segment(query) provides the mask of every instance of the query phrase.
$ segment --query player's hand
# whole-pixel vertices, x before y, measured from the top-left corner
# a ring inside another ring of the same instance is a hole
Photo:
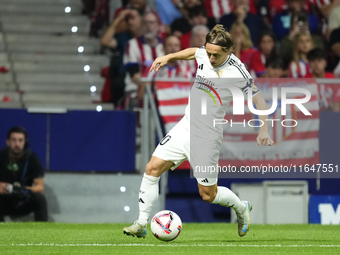
[[[149,71],[150,73],[153,69],[156,72],[162,67],[166,65],[169,61],[169,57],[166,55],[161,57],[156,58],[152,65],[151,66],[150,70]]]
[[[260,132],[258,136],[257,137],[257,143],[260,147],[264,146],[268,145],[266,146],[271,146],[275,143],[274,142],[271,138],[267,132]]]

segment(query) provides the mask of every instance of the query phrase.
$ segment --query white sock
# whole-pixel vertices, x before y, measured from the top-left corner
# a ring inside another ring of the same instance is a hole
[[[221,205],[225,207],[229,207],[233,208],[236,212],[242,212],[245,208],[245,206],[241,200],[237,197],[235,193],[234,193],[229,189],[225,187],[219,186],[217,188],[217,193],[215,198],[212,204],[217,204]]]
[[[139,194],[139,215],[138,222],[143,225],[145,225],[149,219],[150,214],[154,204],[157,200],[159,195],[159,181],[160,177],[156,177],[148,175],[145,172],[141,183]]]

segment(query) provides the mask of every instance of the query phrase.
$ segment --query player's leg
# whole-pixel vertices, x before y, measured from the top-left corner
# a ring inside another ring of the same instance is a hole
[[[197,179],[198,183],[199,193],[203,200],[210,203],[214,204],[218,204],[226,207],[230,207],[235,210],[237,216],[238,226],[238,233],[240,237],[244,236],[248,232],[250,225],[250,217],[249,213],[252,209],[252,205],[246,201],[241,201],[237,196],[237,195],[227,188],[222,186],[217,186],[217,177],[214,181],[214,178],[206,178],[202,179]],[[206,186],[210,181],[210,185],[215,182],[216,183],[210,186]]]
[[[154,204],[157,201],[159,192],[159,181],[161,174],[169,169],[173,170],[176,168],[187,158],[184,152],[184,146],[189,144],[189,137],[188,130],[184,128],[183,118],[160,142],[156,148],[149,162],[146,167],[146,171],[143,176],[139,194],[139,217],[132,226],[123,229],[124,234],[140,237],[145,237],[147,223]]]
[[[149,218],[152,209],[155,202],[157,201],[159,193],[159,181],[161,174],[171,168],[175,164],[170,161],[166,161],[158,157],[152,156],[150,162],[146,166],[146,171],[144,174],[140,188],[139,195],[139,215],[138,222],[142,224],[146,224]]]
[[[146,166],[146,172],[144,173],[139,192],[139,216],[137,220],[130,226],[123,229],[124,234],[134,236],[136,235],[139,239],[141,237],[145,238],[147,231],[147,223],[151,212],[155,202],[157,201],[159,193],[159,180],[162,173],[171,168],[174,164],[173,162],[164,160],[154,156],[152,156],[150,161]]]
[[[247,201],[242,201],[228,188],[221,186],[217,186],[219,154],[222,141],[215,139],[196,138],[192,140],[190,154],[190,162],[193,169],[193,174],[198,183],[199,192],[203,200],[211,203],[233,208],[236,212],[238,223],[238,234],[243,237],[249,229],[250,223],[249,213],[251,209],[251,205]]]
[[[219,204],[226,207],[230,207],[234,209],[236,212],[240,212],[244,210],[245,206],[243,202],[229,189],[225,187],[221,186],[217,186],[217,183],[214,184],[210,186],[202,185],[202,181],[211,180],[211,179],[206,178],[202,180],[198,180],[198,183],[199,193],[203,200],[207,202],[215,204]]]

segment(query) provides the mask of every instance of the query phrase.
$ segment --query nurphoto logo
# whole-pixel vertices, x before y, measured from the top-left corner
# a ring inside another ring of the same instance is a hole
[[[281,87],[281,115],[287,115],[287,105],[295,105],[305,115],[312,115],[306,108],[303,104],[308,102],[311,98],[311,92],[305,88],[297,87]],[[272,88],[272,104],[270,109],[264,110],[259,110],[255,109],[253,105],[252,90],[258,90],[254,83],[250,80],[247,93],[248,97],[248,107],[250,112],[256,115],[269,115],[273,113],[277,110],[278,104],[278,92],[276,87]],[[244,115],[245,113],[244,107],[245,103],[244,94],[242,90],[236,86],[225,83],[223,87],[230,90],[233,100],[233,115]],[[210,91],[214,93],[220,102],[222,107],[222,104],[220,96],[215,89],[211,86],[205,83],[197,82],[199,85],[197,88],[202,90],[206,92],[213,100],[217,107],[217,103],[213,95]],[[232,122],[232,120],[229,121],[225,119],[214,119],[213,126],[226,124],[230,122],[231,125],[241,124],[245,127],[246,123],[246,119],[241,122]],[[281,125],[284,127],[294,127],[298,124],[296,120],[292,119],[286,119],[281,121]],[[257,119],[253,119],[248,121],[248,125],[251,127],[260,127],[264,125],[264,121]],[[207,101],[206,97],[201,97],[201,115],[207,115]],[[295,93],[293,94],[301,93],[306,97],[300,98],[288,98],[288,93]],[[275,121],[279,121],[279,119],[266,119],[266,121],[271,122],[273,127]],[[256,123],[260,122],[260,125],[251,125],[251,121]],[[290,125],[286,124],[290,121]]]

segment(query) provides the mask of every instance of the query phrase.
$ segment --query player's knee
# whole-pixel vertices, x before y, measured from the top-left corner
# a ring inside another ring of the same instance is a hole
[[[152,161],[150,161],[146,166],[146,174],[149,175],[153,176],[158,177],[161,175],[161,169],[159,165]]]

